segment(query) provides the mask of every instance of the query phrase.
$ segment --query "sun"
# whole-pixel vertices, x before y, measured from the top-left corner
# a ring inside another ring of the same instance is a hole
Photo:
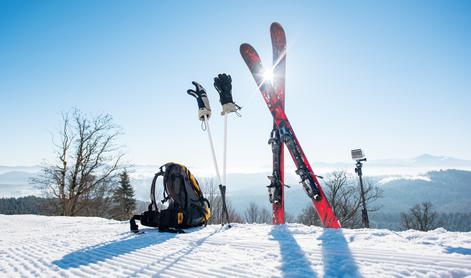
[[[265,83],[266,82],[272,83],[273,81],[273,71],[270,67],[270,69],[265,69],[263,75]]]

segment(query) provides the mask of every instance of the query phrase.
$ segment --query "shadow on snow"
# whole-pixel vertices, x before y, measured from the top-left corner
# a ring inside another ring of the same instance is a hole
[[[324,269],[324,277],[361,277],[356,263],[352,255],[347,242],[343,234],[342,229],[324,229],[323,234],[319,238],[322,242],[322,249]]]
[[[215,230],[215,231],[208,235],[200,239],[186,247],[171,254],[167,255],[166,264],[163,268],[157,271],[153,276],[160,276],[160,274],[165,272],[166,270],[171,268],[174,266],[181,260],[186,256],[192,253],[195,249],[199,247],[209,238],[218,232],[218,230]],[[154,264],[158,263],[162,263],[160,261],[158,262],[154,262]],[[136,274],[140,271],[137,271],[133,274]],[[171,261],[167,263],[168,260],[172,260]],[[133,276],[135,275],[130,275]]]
[[[66,255],[61,259],[52,263],[63,269],[77,268],[83,266],[103,262],[112,258],[154,245],[162,243],[175,237],[178,234],[168,233],[160,233],[152,229],[146,229],[146,233],[141,235],[84,248]],[[324,229],[323,234],[318,239],[322,241],[322,248],[324,271],[324,277],[331,277],[346,276],[353,277],[361,277],[358,268],[349,248],[346,240],[341,229],[337,230],[331,229]],[[271,236],[279,243],[282,260],[282,264],[281,269],[284,277],[317,277],[317,275],[311,266],[311,263],[285,224],[272,227]],[[159,271],[159,273],[179,262],[183,257],[189,254],[196,248],[203,244],[206,240],[217,232],[217,230],[207,236],[166,257],[173,259],[169,264]],[[469,255],[469,249],[459,248],[449,248],[448,252]],[[200,229],[191,229],[189,233],[199,230]]]
[[[311,263],[306,257],[304,252],[296,241],[293,236],[285,225],[276,225],[272,227],[271,234],[274,240],[278,241],[280,246],[280,251],[282,259],[282,265],[281,269],[283,273],[283,277],[317,277],[316,273],[315,273],[311,267]]]
[[[75,268],[100,262],[144,248],[164,242],[175,237],[176,233],[160,233],[154,229],[142,229],[146,233],[139,235],[129,237],[131,238],[117,240],[106,243],[88,247],[82,249],[68,254],[59,260],[53,261],[54,264],[63,269]]]
[[[447,253],[455,253],[465,255],[471,255],[471,249],[467,248],[459,247],[453,247],[447,246],[445,249]]]

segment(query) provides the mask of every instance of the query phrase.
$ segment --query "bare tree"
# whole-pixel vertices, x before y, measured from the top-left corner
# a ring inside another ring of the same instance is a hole
[[[207,224],[222,224],[222,199],[220,195],[220,191],[217,185],[215,184],[214,179],[208,179],[203,181],[202,190],[203,188],[203,193],[205,197],[209,201],[211,208],[211,217]],[[228,212],[230,221],[233,223],[241,223],[243,222],[242,218],[235,210],[226,195],[226,205]]]
[[[222,201],[219,192],[219,190],[215,184],[213,179],[208,179],[204,181],[203,182],[202,187],[205,198],[209,201],[211,208],[211,215],[212,215],[208,222],[208,224],[219,224],[221,223]]]
[[[285,223],[295,223],[296,221],[296,217],[292,214],[285,212]]]
[[[259,222],[257,223],[268,224],[272,223],[273,214],[266,208],[261,208],[260,213]]]
[[[229,218],[230,222],[233,223],[243,223],[243,220],[239,213],[232,207],[231,203],[226,200],[226,205],[228,210]]]
[[[413,229],[421,231],[425,231],[432,230],[439,227],[441,224],[438,219],[439,215],[434,209],[433,211],[433,206],[431,202],[424,202],[416,205],[410,209],[408,213],[401,213],[401,221],[402,226],[406,229]]]
[[[120,167],[120,162],[123,154],[119,152],[116,141],[121,132],[119,128],[113,124],[112,117],[107,114],[102,114],[90,119],[80,111],[76,109],[71,112],[63,114],[63,120],[61,129],[58,134],[60,143],[54,143],[57,161],[51,165],[46,165],[42,167],[40,175],[31,181],[43,188],[49,197],[56,199],[59,205],[58,212],[63,216],[86,215],[102,215],[110,204],[110,198]]]
[[[325,183],[326,187],[326,195],[336,215],[340,221],[343,227],[352,228],[357,228],[362,227],[361,220],[361,191],[355,179],[348,179],[346,171],[335,171],[329,175]],[[382,197],[383,192],[380,188],[369,180],[367,178],[364,183],[365,202],[369,212],[373,212],[379,210],[380,206],[374,204],[376,200]]]
[[[250,202],[248,207],[245,212],[245,222],[248,223],[264,223],[268,224],[271,222],[272,218],[272,213],[267,209],[258,207],[255,202]]]
[[[249,207],[246,209],[245,214],[245,221],[248,223],[257,223],[259,218],[259,209],[257,205],[253,202],[250,202]]]
[[[358,221],[357,217],[359,209],[361,205],[358,189],[350,184],[345,171],[335,171],[329,175],[325,183],[326,187],[326,192],[325,192],[334,212],[342,224],[343,227],[355,227]]]
[[[330,174],[327,177],[324,188],[324,192],[333,210],[343,227],[350,228],[357,228],[361,227],[361,208],[360,189],[355,180],[349,179],[345,171],[335,171]],[[364,187],[365,197],[365,201],[367,205],[368,211],[373,212],[379,210],[380,206],[375,206],[374,202],[378,199],[382,197],[382,190],[377,186],[368,180],[365,180]],[[308,225],[321,225],[320,221],[314,207],[310,203],[298,217],[298,222]]]
[[[310,225],[321,226],[322,224],[313,205],[312,204],[308,204],[302,211],[298,216],[297,219],[298,222],[306,225]]]

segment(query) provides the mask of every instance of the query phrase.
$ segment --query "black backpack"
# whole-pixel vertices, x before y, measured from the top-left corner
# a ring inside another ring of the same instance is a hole
[[[150,195],[151,202],[147,210],[140,215],[134,215],[130,221],[131,231],[138,233],[138,226],[134,220],[140,220],[140,223],[145,226],[158,227],[159,231],[172,232],[184,232],[180,229],[205,225],[211,216],[210,205],[208,200],[204,197],[198,182],[195,178],[185,166],[174,163],[168,163],[160,167],[160,171],[153,178]],[[163,176],[163,180],[164,190],[162,203],[168,202],[168,208],[164,210],[159,211],[155,198],[155,189],[156,181],[159,176]]]

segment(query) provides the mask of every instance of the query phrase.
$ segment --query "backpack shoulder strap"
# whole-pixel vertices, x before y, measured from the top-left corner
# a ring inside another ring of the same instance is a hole
[[[155,197],[155,188],[157,179],[159,176],[163,176],[165,172],[163,169],[164,165],[160,167],[160,171],[157,173],[155,175],[152,182],[150,193],[151,204],[149,206],[149,211],[156,210],[154,211],[158,211],[157,205]]]

